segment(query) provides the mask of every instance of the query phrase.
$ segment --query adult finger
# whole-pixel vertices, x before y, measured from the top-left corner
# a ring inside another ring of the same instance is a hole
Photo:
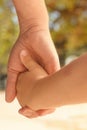
[[[59,70],[60,68],[59,58],[56,50],[52,41],[48,39],[51,39],[47,36],[45,36],[44,38],[43,36],[42,43],[41,42],[37,44],[38,45],[33,47],[35,51],[37,56],[38,56],[38,60],[41,66],[45,67],[43,68],[49,73],[47,74],[51,74]]]
[[[12,102],[14,99],[16,95],[16,87],[15,89],[17,79],[18,73],[13,72],[9,71],[8,74],[7,79],[6,90],[5,94],[6,92],[5,97],[6,101],[8,102]]]
[[[24,107],[20,109],[19,112],[21,114],[29,118],[35,118],[39,116],[45,116],[45,115],[53,113],[55,110],[56,109],[43,109],[35,111],[31,110],[29,107]]]
[[[51,109],[42,109],[37,111],[38,115],[41,116],[42,116],[53,113],[55,110],[54,108],[49,108]]]
[[[29,107],[26,106],[22,108],[19,110],[20,115],[21,113],[22,115],[27,117],[28,118],[34,118],[38,117],[38,113],[29,108]]]

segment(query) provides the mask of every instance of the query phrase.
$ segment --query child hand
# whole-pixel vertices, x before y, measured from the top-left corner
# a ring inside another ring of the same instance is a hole
[[[22,51],[20,56],[21,60],[24,65],[24,66],[29,70],[25,72],[20,74],[18,79],[17,86],[17,98],[19,102],[19,103],[23,108],[18,111],[25,116],[30,117],[28,118],[32,117],[36,117],[40,115],[44,115],[50,113],[54,111],[54,109],[50,110],[52,109],[43,110],[45,109],[41,110],[35,111],[30,108],[32,106],[30,106],[28,101],[29,97],[29,93],[30,94],[33,87],[35,86],[36,82],[38,82],[40,79],[45,77],[48,76],[47,72],[38,64],[34,61],[28,53],[24,51]]]

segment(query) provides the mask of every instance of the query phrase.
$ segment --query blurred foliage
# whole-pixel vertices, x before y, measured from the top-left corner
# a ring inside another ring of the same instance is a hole
[[[78,56],[87,50],[87,0],[46,0],[46,3],[48,8],[50,19],[50,28],[52,37],[60,57],[61,64],[64,64],[64,61],[67,56],[72,55],[76,55]],[[6,68],[9,52],[10,54],[10,50],[15,41],[19,31],[17,19],[14,7],[13,6],[11,1],[9,0],[0,0],[0,72],[6,72]]]
[[[16,38],[18,34],[18,22],[16,22],[16,15],[14,9],[10,0],[0,0],[0,73],[6,73],[6,69],[8,57],[10,53],[11,48],[13,44],[14,43]]]
[[[87,0],[46,0],[49,12],[50,18],[50,28],[53,39],[57,49],[58,53],[60,56],[60,60],[64,65],[64,61],[67,56],[72,55],[76,55],[78,56],[85,52],[86,52],[87,48]]]

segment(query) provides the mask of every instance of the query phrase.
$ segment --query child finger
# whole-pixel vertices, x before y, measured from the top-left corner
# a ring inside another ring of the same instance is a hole
[[[34,61],[28,52],[24,50],[22,50],[20,54],[20,57],[23,64],[29,71],[31,71],[36,68],[39,67],[40,67],[40,65]]]

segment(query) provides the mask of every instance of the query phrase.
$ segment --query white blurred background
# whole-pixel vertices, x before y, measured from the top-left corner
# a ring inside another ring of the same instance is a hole
[[[26,118],[19,114],[18,115],[18,110],[20,107],[16,99],[13,103],[9,104],[5,102],[5,94],[2,90],[0,93],[0,130],[32,130],[64,130],[87,130],[87,104],[83,104],[68,106],[64,106],[59,108],[52,114],[42,117],[41,117],[34,119],[30,119]]]

